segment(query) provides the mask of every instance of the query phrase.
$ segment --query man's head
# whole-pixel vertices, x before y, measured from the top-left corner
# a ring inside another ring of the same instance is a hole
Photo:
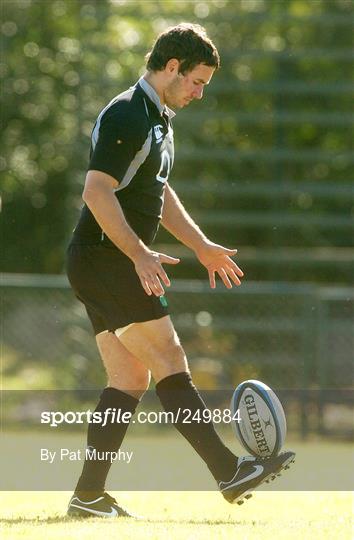
[[[150,75],[158,85],[158,90],[163,102],[170,106],[179,108],[185,106],[193,99],[201,99],[204,85],[208,84],[215,70],[219,68],[220,62],[218,51],[201,26],[187,23],[182,23],[163,32],[157,39],[151,52],[146,56],[147,62],[147,69]]]

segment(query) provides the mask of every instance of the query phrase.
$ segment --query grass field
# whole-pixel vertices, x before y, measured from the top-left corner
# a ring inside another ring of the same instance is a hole
[[[120,504],[144,517],[140,522],[129,519],[109,519],[91,518],[87,520],[76,520],[65,517],[66,504],[71,493],[37,492],[7,492],[0,495],[1,507],[1,538],[13,540],[23,538],[30,540],[84,538],[88,540],[122,538],[147,539],[203,539],[236,538],[240,540],[257,539],[267,540],[292,539],[350,540],[353,536],[351,525],[351,517],[353,498],[351,492],[258,492],[243,507],[228,505],[217,492],[124,492],[119,494]]]
[[[0,453],[1,472],[0,479],[4,488],[15,490],[0,492],[0,539],[14,539],[42,540],[82,538],[89,540],[117,538],[187,540],[230,538],[240,540],[308,540],[351,540],[354,536],[351,527],[353,496],[350,490],[353,483],[353,448],[352,444],[327,441],[289,441],[289,445],[297,454],[296,463],[274,483],[267,485],[265,490],[255,492],[253,498],[241,506],[228,504],[215,489],[215,485],[205,466],[182,438],[128,438],[127,447],[136,453],[131,465],[113,464],[108,486],[131,486],[133,481],[135,491],[116,492],[108,489],[125,508],[144,517],[141,521],[126,519],[102,519],[76,520],[65,516],[67,504],[72,492],[62,491],[28,491],[14,491],[20,487],[10,487],[9,479],[19,480],[15,486],[44,486],[63,485],[65,490],[72,485],[81,470],[81,463],[74,463],[72,468],[59,464],[54,475],[53,465],[40,463],[37,453],[40,442],[54,448],[54,441],[71,448],[84,444],[83,434],[51,435],[48,440],[35,433],[13,433],[4,439]],[[184,485],[201,485],[204,478],[206,483],[203,491],[186,491]],[[165,477],[178,491],[162,491]],[[230,447],[236,441],[229,439]],[[142,487],[136,487],[142,478]],[[30,458],[32,444],[33,454]],[[305,489],[314,491],[299,491]]]

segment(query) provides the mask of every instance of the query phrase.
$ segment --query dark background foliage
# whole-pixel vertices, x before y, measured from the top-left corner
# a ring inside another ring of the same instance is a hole
[[[176,162],[171,181],[192,214],[213,239],[237,247],[249,278],[347,282],[351,280],[353,257],[352,241],[353,225],[352,143],[353,137],[352,91],[353,75],[352,2],[344,0],[291,0],[284,2],[274,0],[156,1],[61,1],[13,0],[2,2],[0,75],[2,80],[1,144],[2,238],[4,246],[0,269],[7,272],[59,273],[63,271],[64,251],[81,205],[80,197],[88,158],[90,133],[97,114],[112,97],[134,83],[144,71],[144,56],[151,46],[157,33],[171,24],[186,20],[203,24],[220,50],[223,67],[206,90],[204,100],[178,113],[175,123]],[[186,265],[176,268],[177,277],[201,277],[201,271],[190,254],[185,253]],[[161,231],[157,242],[164,244],[173,242],[166,232]],[[177,253],[179,246],[169,246],[170,251]]]

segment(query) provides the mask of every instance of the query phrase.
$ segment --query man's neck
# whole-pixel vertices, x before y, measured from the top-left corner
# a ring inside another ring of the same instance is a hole
[[[165,105],[164,97],[162,88],[161,87],[161,83],[159,80],[159,76],[153,72],[151,72],[147,71],[144,75],[143,77],[146,81],[155,91],[158,95],[160,99],[161,105]]]

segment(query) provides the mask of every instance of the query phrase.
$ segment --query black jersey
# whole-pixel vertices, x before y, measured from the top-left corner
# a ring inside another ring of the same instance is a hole
[[[109,174],[120,183],[115,191],[128,223],[140,238],[148,245],[152,242],[156,234],[161,216],[164,192],[164,185],[167,180],[173,164],[174,156],[173,133],[171,119],[174,115],[173,111],[162,105],[156,92],[142,77],[136,85],[113,99],[99,114],[92,132],[90,158],[88,170],[97,170]],[[104,234],[88,207],[84,204],[78,224],[74,231],[73,243],[86,244],[102,243],[113,248],[113,244]]]

